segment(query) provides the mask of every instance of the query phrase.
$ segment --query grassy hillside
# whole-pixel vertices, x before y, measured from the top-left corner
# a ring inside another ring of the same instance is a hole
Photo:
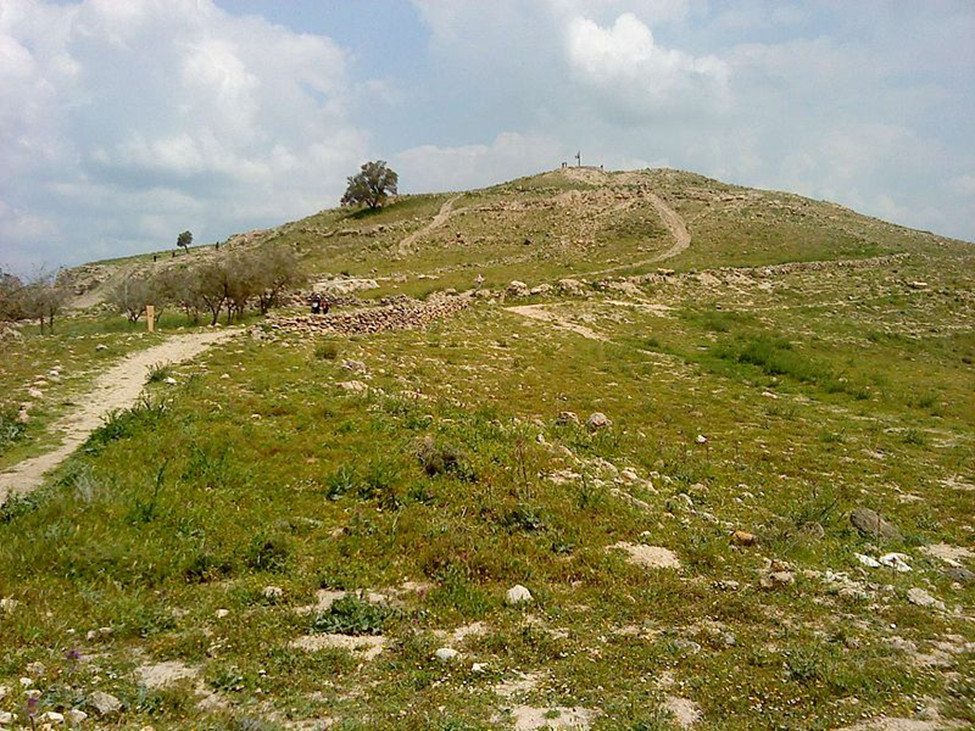
[[[337,336],[281,316],[255,324],[193,363],[171,369],[176,385],[155,381],[140,407],[114,416],[42,489],[0,511],[0,707],[30,728],[28,715],[83,709],[96,727],[174,729],[714,729],[965,728],[975,721],[975,248],[783,193],[751,191],[680,172],[551,172],[468,194],[405,197],[375,214],[331,210],[253,238],[249,246],[295,245],[308,272],[375,278],[374,296],[471,288],[479,273],[492,294],[426,328]],[[28,336],[10,351],[34,356],[0,372],[13,389],[55,357]],[[500,291],[514,278],[533,286],[569,277],[587,281],[574,293],[502,298]],[[854,527],[850,514],[869,507],[898,530],[892,539]],[[675,235],[650,194],[683,220],[691,244],[671,258]],[[505,596],[516,584],[529,589],[531,602],[511,605]],[[121,704],[101,715],[99,691]],[[30,707],[20,677],[40,693]],[[882,716],[912,725],[864,725]]]

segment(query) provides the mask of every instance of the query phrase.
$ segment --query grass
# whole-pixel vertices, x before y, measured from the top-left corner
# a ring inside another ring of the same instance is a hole
[[[545,302],[548,309],[604,335],[601,342],[528,320],[486,302],[420,330],[314,340],[281,330],[260,341],[240,337],[177,369],[178,383],[111,417],[40,491],[9,502],[0,513],[0,596],[19,602],[0,616],[0,684],[16,688],[33,661],[45,664],[40,711],[73,708],[97,688],[122,700],[119,727],[272,728],[330,718],[342,729],[510,729],[502,709],[525,704],[554,719],[556,707],[598,708],[593,731],[675,728],[664,706],[667,695],[696,702],[704,729],[839,728],[879,715],[911,717],[918,698],[936,698],[943,716],[970,723],[972,653],[951,654],[948,666],[922,667],[890,643],[896,634],[926,653],[955,634],[970,643],[975,586],[954,583],[920,546],[937,543],[970,546],[975,492],[948,486],[973,481],[972,310],[954,295],[971,289],[971,268],[951,248],[876,270],[798,271],[743,283],[672,277],[637,291]],[[336,254],[328,266],[376,276],[462,262],[445,239],[484,237],[500,219],[514,242],[479,243],[497,282],[520,267],[490,258],[501,252],[524,252],[523,236],[551,223],[540,203],[589,186],[547,175],[460,197],[457,204],[485,209],[449,221],[442,245],[426,242],[415,260],[390,261],[383,248],[434,215],[447,196],[419,196],[360,220],[332,211],[282,232],[318,247],[313,228],[401,227],[328,238],[308,258]],[[880,551],[849,524],[849,512],[860,504],[878,510],[902,531],[912,573],[866,569],[854,555]],[[15,389],[59,359],[102,366],[112,360],[93,345],[30,338],[17,346],[26,357],[0,374]],[[680,558],[681,569],[642,569],[611,547],[620,542],[667,547]],[[347,649],[298,650],[295,639],[335,633],[385,646],[373,660]],[[198,677],[159,690],[139,682],[139,664],[184,662]],[[591,254],[586,266],[636,252],[627,233],[643,214],[631,210],[595,233],[595,241],[616,225],[621,249]],[[652,178],[689,220],[698,203],[675,195],[682,185],[713,186],[713,181],[676,175]],[[344,359],[362,361],[369,391],[340,391]],[[563,259],[543,250],[526,259],[530,273],[561,276]],[[947,604],[945,613],[913,606],[905,597],[919,585]],[[540,205],[508,218],[490,207],[513,194]],[[461,270],[398,285],[443,287],[478,270]],[[751,213],[804,219],[764,194]],[[142,343],[132,333],[106,336],[115,358]],[[504,593],[517,583],[532,591],[530,606],[507,606]],[[793,575],[792,584],[762,588],[772,562]],[[536,678],[510,698],[498,693],[521,672]],[[597,410],[613,420],[610,428],[591,432],[583,424]],[[919,245],[910,232],[895,232],[884,247]],[[198,707],[197,682],[225,707]],[[444,645],[462,652],[452,664],[433,659]],[[736,528],[756,535],[754,546],[730,540]],[[861,236],[883,237],[885,229],[862,222]],[[345,593],[319,610],[320,590]],[[909,279],[929,281],[927,291],[908,293]],[[18,711],[19,698],[0,698],[0,710]],[[812,227],[810,257],[825,246]],[[71,665],[64,653],[74,647],[85,660]]]

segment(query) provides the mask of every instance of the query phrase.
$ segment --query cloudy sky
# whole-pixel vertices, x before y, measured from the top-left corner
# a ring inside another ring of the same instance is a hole
[[[975,241],[975,14],[974,2],[687,0],[313,0],[89,0],[79,1],[0,0],[0,266],[20,272],[172,246],[180,230],[191,229],[197,242],[218,241],[233,233],[291,220],[337,204],[347,178],[366,159],[386,158],[399,173],[403,193],[477,187],[555,167],[581,149],[584,162],[614,168],[672,166],[751,186],[782,189],[836,201],[895,222]]]

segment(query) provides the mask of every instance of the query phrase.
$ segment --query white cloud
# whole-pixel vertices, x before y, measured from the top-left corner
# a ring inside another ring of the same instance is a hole
[[[566,52],[574,78],[598,94],[599,99],[640,119],[692,109],[698,110],[720,106],[725,102],[729,68],[725,62],[713,55],[695,56],[677,49],[666,49],[657,44],[649,27],[631,13],[624,13],[617,18],[612,27],[604,28],[588,18],[576,17],[569,21],[566,32]]]
[[[557,167],[568,157],[564,146],[550,137],[509,132],[498,135],[489,145],[479,144],[451,147],[440,147],[433,145],[422,145],[405,150],[392,157],[390,163],[398,172],[403,181],[408,181],[409,190],[418,192],[458,190],[495,184],[513,178]]]
[[[0,7],[0,169],[4,169],[0,198],[11,209],[28,211],[51,226],[5,225],[0,228],[0,261],[36,256],[62,262],[88,259],[89,250],[70,250],[80,242],[118,253],[171,245],[178,231],[191,227],[198,241],[214,240],[246,228],[287,220],[335,203],[343,188],[345,176],[366,156],[367,136],[352,121],[348,102],[358,92],[349,77],[346,51],[326,37],[299,34],[252,16],[236,18],[206,0],[88,0],[76,5],[52,5],[26,0],[5,0]]]

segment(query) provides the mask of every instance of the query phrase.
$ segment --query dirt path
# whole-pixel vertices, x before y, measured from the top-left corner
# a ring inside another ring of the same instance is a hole
[[[658,196],[651,192],[644,192],[661,218],[664,224],[675,240],[674,244],[664,252],[647,259],[629,263],[597,271],[586,273],[590,276],[602,275],[625,269],[630,269],[666,260],[680,254],[690,246],[691,236],[683,220],[677,212],[672,209]]]
[[[419,230],[410,234],[400,241],[397,250],[397,255],[406,255],[411,253],[413,245],[422,237],[434,230],[446,222],[451,216],[453,212],[453,205],[460,196],[459,195],[451,198],[444,202],[440,209],[431,222]]]
[[[605,342],[609,342],[608,338],[585,326],[574,323],[549,310],[545,309],[546,305],[539,304],[508,307],[505,310],[528,318],[551,324],[557,328],[573,332],[588,339]]]
[[[86,440],[90,433],[102,424],[105,417],[113,411],[131,407],[140,395],[151,367],[157,364],[175,363],[191,359],[212,345],[235,335],[236,330],[217,331],[174,336],[161,344],[129,356],[97,378],[91,391],[83,395],[72,413],[58,420],[51,429],[64,435],[61,444],[53,450],[37,457],[25,460],[0,475],[0,506],[11,495],[22,495],[32,491],[42,484],[45,473],[55,468]]]

